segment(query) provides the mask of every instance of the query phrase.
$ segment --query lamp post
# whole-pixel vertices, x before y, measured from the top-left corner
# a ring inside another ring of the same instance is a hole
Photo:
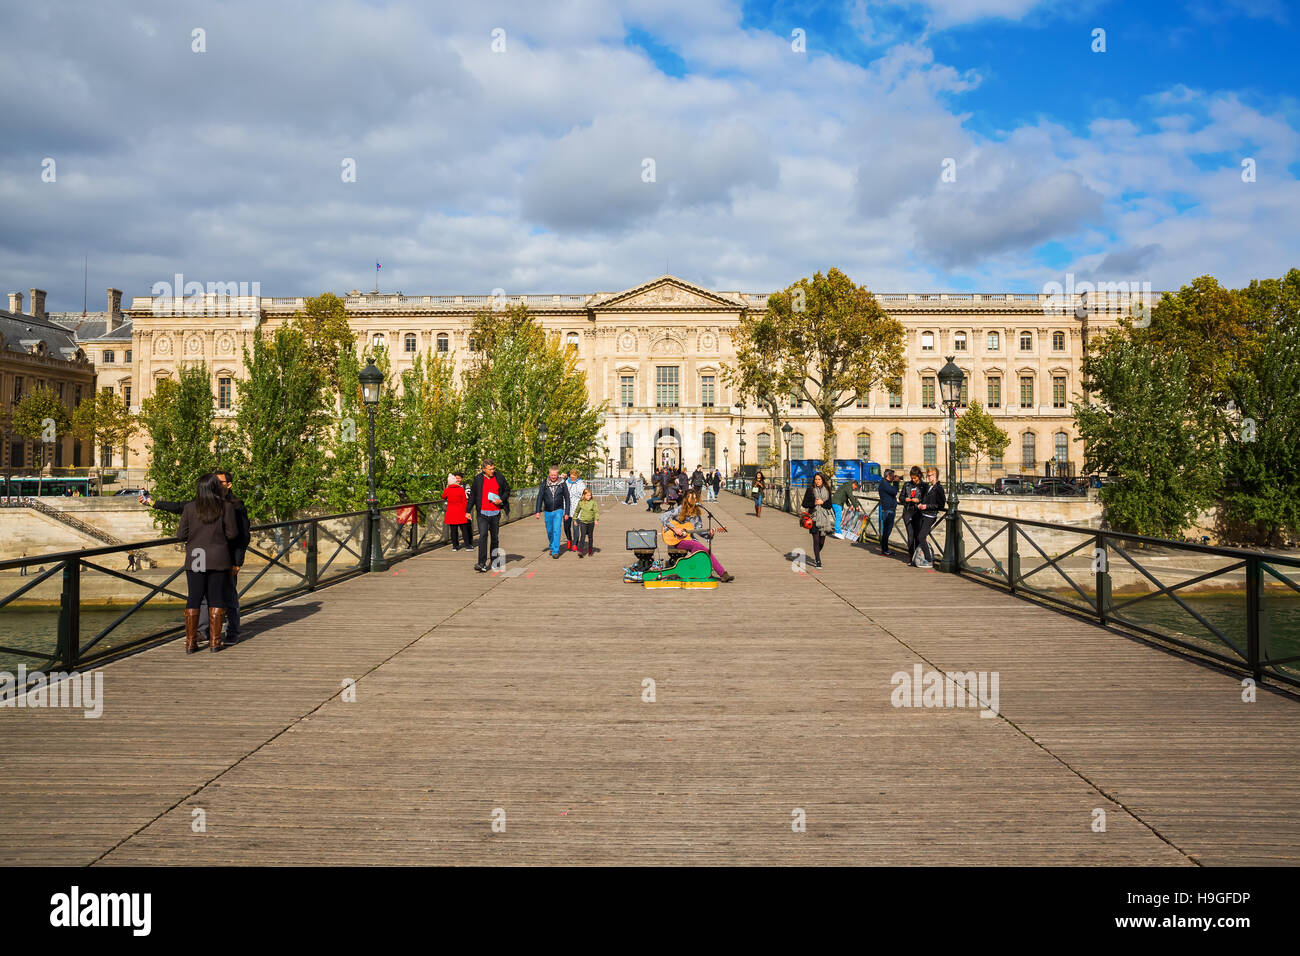
[[[546,446],[548,430],[544,420],[538,424],[538,433],[541,443],[541,459],[538,470],[539,475],[546,475]]]
[[[786,452],[785,457],[785,467],[782,477],[785,486],[784,511],[791,512],[791,502],[790,485],[792,478],[791,470],[790,447],[793,429],[790,423],[786,422],[781,429],[784,439]]]
[[[949,492],[947,497],[946,534],[944,551],[939,570],[955,573],[959,573],[962,560],[957,488],[953,477],[955,473],[955,426],[956,410],[960,402],[964,373],[955,363],[952,356],[948,356],[946,363],[937,374],[943,403],[949,414],[947,439],[948,457],[947,475],[949,482]]]
[[[729,467],[729,446],[724,446],[723,450],[724,462],[724,473],[730,489],[730,483],[731,477]]]
[[[362,397],[368,413],[368,487],[369,495],[367,501],[370,512],[369,527],[369,572],[386,571],[387,565],[382,554],[382,544],[375,483],[375,411],[379,402],[383,375],[371,358],[359,374],[359,380],[362,390]]]
[[[744,465],[744,461],[746,442],[742,436],[739,441],[740,457],[740,475],[742,482],[744,479],[743,473]],[[740,430],[743,436],[743,428]]]

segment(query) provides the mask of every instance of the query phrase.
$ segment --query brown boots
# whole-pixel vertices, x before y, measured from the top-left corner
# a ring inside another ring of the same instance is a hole
[[[185,651],[187,655],[196,652],[198,648],[198,629],[200,613],[200,609],[196,608],[192,609],[186,608],[184,612],[185,626]]]
[[[209,650],[214,653],[224,649],[225,645],[221,637],[225,614],[225,608],[209,608]]]
[[[756,505],[756,517],[761,517],[762,505]]]

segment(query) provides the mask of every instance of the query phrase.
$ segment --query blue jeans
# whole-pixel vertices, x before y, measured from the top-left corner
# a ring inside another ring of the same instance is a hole
[[[549,547],[552,554],[556,554],[560,552],[562,542],[564,509],[558,509],[551,511],[542,511],[547,534]]]
[[[841,504],[833,504],[831,505],[834,516],[834,533],[837,535],[841,533],[841,522],[843,507]]]

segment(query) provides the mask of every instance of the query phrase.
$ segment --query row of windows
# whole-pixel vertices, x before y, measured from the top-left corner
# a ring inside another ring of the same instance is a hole
[[[66,405],[71,401],[71,407],[78,407],[82,401],[82,385],[74,385],[69,387],[67,382],[55,381],[53,387],[58,401]],[[12,375],[10,395],[12,405],[17,405],[27,392],[24,375]],[[46,379],[36,379],[32,390],[38,390],[46,386]]]
[[[952,349],[956,352],[968,351],[968,334],[962,330],[952,334]],[[1019,351],[1026,352],[1032,351],[1034,347],[1034,335],[1031,331],[1025,330],[1018,333]],[[935,351],[936,336],[934,332],[929,330],[920,332],[921,351]],[[1066,347],[1066,333],[1058,330],[1051,333],[1051,351],[1064,352]],[[989,331],[986,340],[987,351],[1001,351],[1001,332]]]

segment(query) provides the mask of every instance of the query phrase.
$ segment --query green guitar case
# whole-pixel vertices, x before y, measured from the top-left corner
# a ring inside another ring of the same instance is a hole
[[[645,571],[642,576],[642,583],[661,581],[705,582],[713,579],[712,567],[709,553],[697,550],[680,558],[670,566],[660,571]]]

